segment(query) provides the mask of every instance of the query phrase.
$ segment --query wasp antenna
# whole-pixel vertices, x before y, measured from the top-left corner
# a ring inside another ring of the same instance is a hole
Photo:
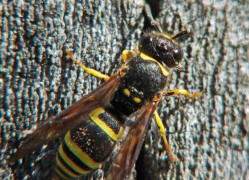
[[[176,39],[180,39],[181,41],[184,40],[193,35],[193,32],[191,31],[186,30],[182,31],[171,37],[171,39],[176,40]]]

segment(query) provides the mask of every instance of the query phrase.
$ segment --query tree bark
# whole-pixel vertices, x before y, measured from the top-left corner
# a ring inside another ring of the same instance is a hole
[[[23,140],[25,130],[34,129],[42,121],[49,117],[57,114],[101,84],[101,80],[86,74],[83,70],[65,57],[64,51],[69,48],[76,58],[88,67],[94,68],[111,76],[120,65],[122,49],[135,49],[142,32],[146,27],[145,16],[143,12],[145,3],[141,0],[128,1],[124,0],[108,1],[58,1],[16,1],[4,2],[0,4],[1,42],[0,46],[1,104],[0,118],[1,130],[0,178],[21,179],[27,178],[34,179],[46,179],[52,176],[56,151],[60,140],[53,142],[32,154],[16,164],[11,166],[8,160]],[[171,75],[167,89],[184,88],[193,93],[201,91],[203,95],[197,99],[190,99],[183,97],[174,97],[164,98],[157,109],[166,127],[166,132],[176,132],[167,136],[172,149],[180,160],[170,164],[165,148],[153,121],[134,171],[136,179],[247,179],[249,175],[249,135],[248,101],[249,87],[249,53],[248,49],[249,33],[249,5],[247,1],[235,2],[230,0],[211,3],[205,2],[179,2],[162,0],[155,4],[150,3],[154,15],[166,33],[175,34],[186,29],[191,30],[194,34],[189,40],[181,43],[184,51],[184,57],[179,69],[170,70]],[[94,172],[85,178],[99,179],[103,176],[105,169]]]

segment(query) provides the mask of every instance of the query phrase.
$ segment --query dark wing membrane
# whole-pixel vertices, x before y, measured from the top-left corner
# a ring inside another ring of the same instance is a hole
[[[131,126],[129,131],[123,142],[121,142],[121,146],[119,151],[115,157],[111,165],[107,174],[107,180],[111,180],[124,179],[128,178],[131,172],[131,170],[135,163],[137,159],[141,149],[148,127],[150,118],[152,115],[155,109],[156,109],[157,103],[152,103],[149,105],[147,105],[141,108],[138,112],[135,118],[135,122]]]
[[[40,147],[41,145],[46,144],[50,141],[62,135],[66,132],[74,127],[82,121],[87,119],[88,113],[97,107],[103,106],[107,103],[109,103],[111,97],[117,88],[119,83],[120,79],[119,72],[111,76],[109,80],[105,82],[99,87],[83,97],[83,98],[76,102],[70,107],[64,110],[62,113],[55,117],[50,118],[41,123],[35,131],[26,138],[18,150],[11,159],[12,164],[13,163],[20,158],[33,151]]]

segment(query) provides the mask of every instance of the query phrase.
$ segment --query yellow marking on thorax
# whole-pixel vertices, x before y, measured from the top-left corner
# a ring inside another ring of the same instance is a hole
[[[75,143],[71,138],[70,131],[66,134],[65,138],[65,142],[67,146],[74,155],[85,164],[89,167],[93,169],[95,169],[99,167],[102,163],[103,162],[97,162],[94,160],[85,152],[76,144]]]
[[[129,97],[131,94],[129,90],[130,89],[125,88],[123,91],[125,95]]]
[[[172,37],[171,37],[164,33],[159,34],[161,35],[165,38],[171,40],[172,40]]]
[[[116,142],[118,140],[121,129],[120,129],[118,134],[115,133],[112,128],[109,127],[103,120],[99,118],[99,115],[105,112],[105,110],[104,109],[100,107],[101,108],[96,108],[96,109],[89,113],[89,116],[93,122],[105,132],[112,140]]]
[[[121,57],[123,61],[125,61],[130,58],[134,56],[135,55],[135,51],[125,50],[123,50],[122,53]]]
[[[163,65],[153,58],[143,53],[140,53],[140,57],[144,60],[147,60],[155,62],[158,64],[164,76],[166,76],[166,77],[170,75],[169,71],[164,67],[163,66]]]
[[[134,102],[139,103],[142,101],[141,98],[137,97],[135,97],[133,98]]]
[[[126,87],[123,91],[124,94],[129,97],[131,96],[131,93],[129,89],[127,88]],[[136,103],[140,103],[142,101],[141,98],[137,97],[133,97],[133,101]]]

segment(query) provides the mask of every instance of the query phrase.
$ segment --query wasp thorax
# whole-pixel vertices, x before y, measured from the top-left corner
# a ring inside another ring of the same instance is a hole
[[[141,37],[139,46],[139,50],[143,53],[155,59],[161,63],[166,65],[168,67],[173,67],[177,66],[179,62],[182,58],[183,57],[183,53],[179,45],[176,43],[169,37],[161,33],[146,33]]]

